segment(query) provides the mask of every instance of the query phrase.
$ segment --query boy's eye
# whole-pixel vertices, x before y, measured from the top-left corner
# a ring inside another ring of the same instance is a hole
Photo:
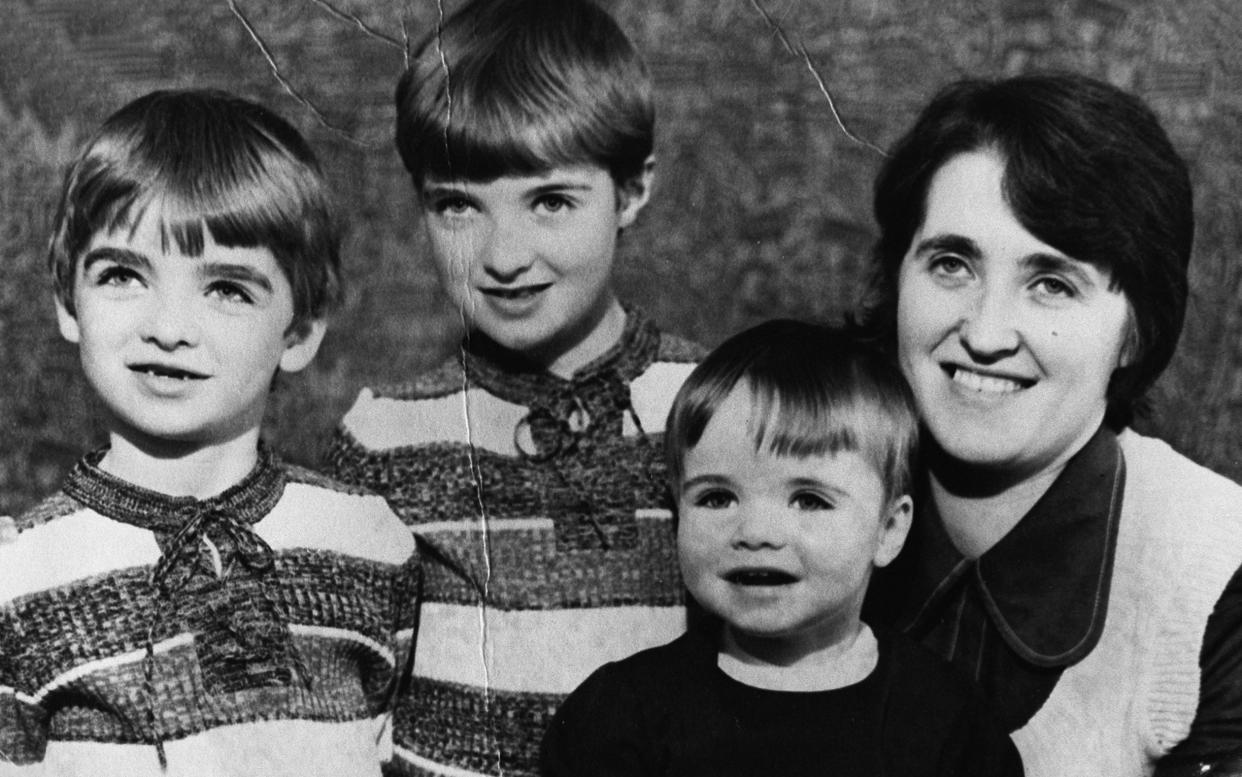
[[[794,495],[791,500],[791,505],[797,509],[805,511],[826,510],[831,510],[836,507],[830,500],[819,494],[811,492],[802,492]]]
[[[208,292],[210,296],[232,303],[252,304],[255,298],[242,285],[228,281],[219,281],[210,285]]]
[[[568,197],[561,194],[544,194],[537,198],[534,203],[535,209],[542,212],[552,214],[558,213],[571,208],[573,204]]]
[[[444,196],[433,201],[432,206],[434,212],[440,215],[453,216],[458,216],[465,215],[473,209],[473,205],[467,198],[459,196]]]
[[[693,500],[693,506],[709,509],[724,509],[735,503],[736,499],[734,495],[728,491],[716,489],[705,491],[695,496]]]
[[[127,287],[135,285],[141,282],[142,278],[134,269],[118,264],[110,264],[102,267],[94,273],[94,285],[101,286]]]

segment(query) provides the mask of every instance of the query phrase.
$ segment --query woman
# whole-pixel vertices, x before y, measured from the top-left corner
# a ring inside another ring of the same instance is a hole
[[[1185,312],[1193,220],[1189,175],[1154,116],[1139,100],[1104,83],[1077,76],[1057,75],[955,83],[935,97],[887,160],[876,183],[875,211],[880,228],[874,303],[865,317],[894,346],[923,418],[925,477],[914,528],[899,563],[875,585],[871,616],[902,629],[973,675],[991,698],[1033,776],[1242,774],[1242,496],[1242,488],[1127,428],[1136,404],[1172,357]]]

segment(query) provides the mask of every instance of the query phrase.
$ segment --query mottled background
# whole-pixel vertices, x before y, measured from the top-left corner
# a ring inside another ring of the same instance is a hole
[[[1242,6],[1237,0],[765,0],[761,7],[750,0],[616,0],[607,3],[649,59],[658,91],[658,180],[654,200],[624,239],[618,271],[620,288],[667,327],[710,344],[752,322],[777,315],[837,316],[857,299],[872,232],[869,211],[870,183],[880,156],[940,83],[955,77],[1065,67],[1101,77],[1147,97],[1194,171],[1199,226],[1188,324],[1177,360],[1156,391],[1156,415],[1143,425],[1201,461],[1234,477],[1242,476],[1237,420],[1241,416],[1242,242]],[[56,336],[43,258],[60,173],[86,134],[111,111],[147,90],[166,86],[217,85],[268,103],[305,131],[319,151],[353,223],[346,253],[350,294],[313,369],[283,384],[271,406],[269,434],[295,461],[317,460],[327,433],[363,383],[399,381],[440,356],[455,338],[455,317],[438,296],[406,180],[391,144],[391,90],[403,64],[402,27],[414,38],[433,28],[440,9],[430,0],[235,0],[270,56],[269,60],[227,0],[6,0],[0,13],[0,376],[0,512],[17,510],[54,488],[68,463],[103,435],[72,350]],[[790,51],[762,11],[805,51],[834,99],[839,121],[803,57]]]

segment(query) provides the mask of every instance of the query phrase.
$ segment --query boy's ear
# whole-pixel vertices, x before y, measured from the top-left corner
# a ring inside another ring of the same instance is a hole
[[[638,215],[649,199],[653,183],[655,159],[653,155],[647,157],[640,172],[620,185],[618,191],[619,228],[623,229],[631,225],[636,219]]]
[[[913,509],[913,503],[910,495],[902,495],[891,502],[881,520],[879,543],[873,560],[876,567],[884,567],[894,560],[903,547],[911,525]]]
[[[54,294],[54,299],[59,330],[63,338],[67,341],[75,344],[80,342],[80,329],[76,318],[67,308],[64,301],[59,294]]]
[[[326,331],[326,321],[321,318],[314,318],[292,328],[285,336],[285,349],[281,356],[279,366],[281,371],[290,373],[302,370],[312,361],[320,346]]]

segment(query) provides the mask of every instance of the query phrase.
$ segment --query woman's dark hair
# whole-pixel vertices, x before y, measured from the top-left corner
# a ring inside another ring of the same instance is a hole
[[[940,91],[895,146],[876,179],[873,210],[881,233],[874,249],[873,277],[861,318],[884,343],[894,343],[899,270],[904,257],[925,216],[927,196],[934,174],[956,155],[984,149],[999,154],[1005,164],[1004,196],[1021,225],[1039,240],[1106,273],[1127,298],[1131,309],[1128,364],[1114,371],[1108,390],[1107,424],[1118,429],[1131,422],[1137,402],[1170,362],[1181,332],[1187,300],[1187,269],[1192,247],[1194,223],[1191,186],[1187,169],[1154,114],[1140,99],[1101,81],[1073,74],[1041,74],[997,80],[962,80]]]

